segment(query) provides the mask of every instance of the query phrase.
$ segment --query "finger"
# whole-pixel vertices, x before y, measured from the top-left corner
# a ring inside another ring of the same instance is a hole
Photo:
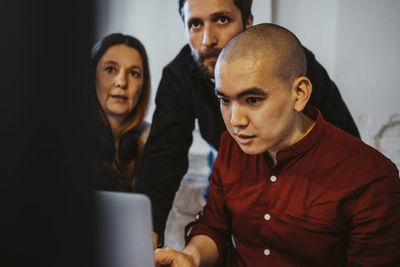
[[[154,231],[153,233],[153,249],[156,249],[158,244],[158,236]]]
[[[174,259],[174,252],[169,249],[157,249],[154,251],[154,255],[156,266],[159,267],[157,266],[169,265],[173,263]]]

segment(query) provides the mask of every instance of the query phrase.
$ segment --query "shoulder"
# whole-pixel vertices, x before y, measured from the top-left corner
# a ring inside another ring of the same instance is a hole
[[[303,46],[303,48],[305,55],[308,67],[309,67],[310,64],[314,64],[316,60],[315,57],[315,56],[312,51],[311,51],[307,48]]]
[[[313,53],[307,48],[303,46],[303,49],[306,55],[306,57],[315,57]]]
[[[327,123],[326,135],[325,140],[332,145],[330,146],[337,148],[332,150],[333,157],[338,157],[342,161],[344,166],[345,165],[349,164],[360,167],[358,171],[367,174],[373,175],[383,171],[383,170],[390,171],[398,176],[398,171],[394,163],[388,158],[376,149],[365,143],[361,140],[347,133],[335,126],[329,123]]]
[[[192,66],[194,62],[189,45],[187,44],[183,47],[182,47],[180,51],[175,58],[164,67],[164,72],[168,71],[171,72],[180,72],[187,73]]]
[[[194,102],[200,102],[196,96],[198,91],[203,88],[204,78],[198,74],[198,69],[191,54],[189,45],[185,45],[176,57],[169,64],[164,67],[161,80],[158,86],[156,97],[157,110],[160,107],[170,110],[175,110],[184,109],[189,111],[192,113],[194,106]]]
[[[162,94],[164,99],[169,97],[163,94],[169,94],[175,91],[179,94],[183,92],[190,91],[188,89],[192,88],[194,77],[191,73],[193,69],[195,64],[190,51],[190,47],[187,45],[185,45],[174,59],[163,68],[162,77],[157,91],[157,95]]]

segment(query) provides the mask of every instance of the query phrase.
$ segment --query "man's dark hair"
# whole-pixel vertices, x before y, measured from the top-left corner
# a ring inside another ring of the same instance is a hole
[[[240,11],[241,12],[243,25],[247,24],[246,23],[246,22],[251,14],[251,10],[252,2],[254,0],[232,0],[235,5]],[[178,5],[180,16],[181,14],[181,18],[184,19],[184,13],[182,9],[184,4],[186,0],[178,0],[179,7]]]

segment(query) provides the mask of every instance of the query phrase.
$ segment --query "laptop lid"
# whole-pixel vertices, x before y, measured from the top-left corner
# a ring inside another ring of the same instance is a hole
[[[96,258],[97,266],[102,267],[154,267],[154,262],[152,232],[151,203],[148,197],[142,194],[101,191],[95,191],[94,195],[95,199],[96,237]]]

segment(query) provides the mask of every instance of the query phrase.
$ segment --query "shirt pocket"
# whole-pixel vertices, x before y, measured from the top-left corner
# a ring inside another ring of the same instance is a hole
[[[336,229],[336,227],[334,221],[330,221],[323,218],[312,217],[312,216],[301,214],[303,215],[295,214],[290,212],[286,212],[286,215],[285,213],[286,218],[289,222],[291,221],[300,226],[303,228],[309,229],[313,229],[323,231],[327,231]]]
[[[309,199],[305,198],[307,199],[299,200],[293,199],[289,201],[285,211],[285,215],[288,220],[295,222],[303,227],[317,230],[326,231],[335,231],[339,228],[338,224],[337,207],[337,203],[324,198],[318,199]]]

